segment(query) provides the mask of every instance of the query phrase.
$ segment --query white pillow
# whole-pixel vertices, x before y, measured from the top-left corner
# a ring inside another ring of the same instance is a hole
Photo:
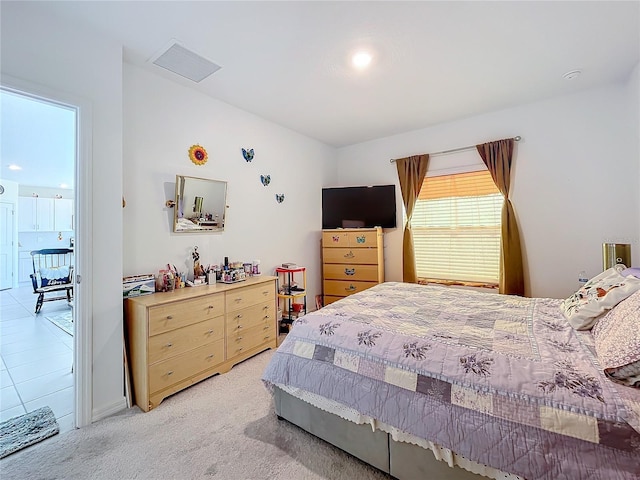
[[[575,330],[587,330],[593,327],[599,316],[640,289],[640,279],[633,276],[624,277],[614,268],[610,268],[590,280],[575,293],[563,301],[560,306],[560,310]]]

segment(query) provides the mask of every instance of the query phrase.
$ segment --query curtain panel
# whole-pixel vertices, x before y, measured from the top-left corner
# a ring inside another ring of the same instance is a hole
[[[429,157],[428,153],[395,160],[407,219],[404,229],[403,238],[403,282],[417,283],[418,279],[417,276],[413,238],[410,223],[414,208],[416,202],[426,174]]]
[[[499,286],[499,293],[524,296],[524,272],[520,236],[514,209],[509,197],[510,181],[514,144],[514,139],[506,139],[482,144],[476,146],[478,152],[490,172],[494,182],[504,197],[504,202],[501,217],[501,242]]]

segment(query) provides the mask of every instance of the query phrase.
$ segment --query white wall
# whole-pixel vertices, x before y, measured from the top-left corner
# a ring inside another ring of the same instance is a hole
[[[620,84],[505,110],[343,148],[338,151],[338,180],[343,185],[398,182],[396,169],[389,159],[465,146],[520,135],[524,139],[517,144],[510,196],[518,217],[525,257],[526,291],[530,296],[563,298],[578,288],[577,275],[583,269],[592,277],[602,270],[601,243],[614,241],[631,243],[634,263],[639,264],[640,253],[639,236],[640,229],[638,135],[629,128],[629,103],[637,106],[637,81],[635,86]],[[402,227],[386,233],[385,267],[387,280],[401,280]]]
[[[639,165],[638,172],[638,181],[636,190],[638,198],[638,202],[640,205],[640,63],[638,63],[631,73],[627,86],[627,94],[628,98],[627,105],[629,112],[628,133],[632,140],[632,151],[631,156],[636,159]],[[640,245],[635,250],[635,253],[632,249],[633,262],[635,266],[640,266]],[[636,236],[640,238],[640,224]]]
[[[191,257],[192,248],[197,244],[202,264],[223,262],[225,255],[232,261],[261,260],[263,274],[272,274],[275,267],[284,262],[294,262],[308,267],[308,305],[313,305],[314,294],[321,294],[320,232],[321,228],[321,185],[335,181],[335,149],[126,63],[124,69],[124,149],[125,155],[124,190],[127,206],[123,211],[124,227],[124,274],[156,273],[170,262],[180,270],[186,270]],[[228,181],[226,226],[223,233],[172,233],[173,209],[165,207],[165,201],[174,197],[176,174]],[[188,149],[192,144],[201,144],[208,152],[208,162],[200,167],[189,160]],[[255,149],[253,162],[245,162],[241,152],[242,147]],[[271,175],[271,184],[266,187],[260,183],[260,174]],[[285,201],[279,205],[275,198],[275,193],[285,193]]]
[[[90,282],[93,293],[91,318],[81,318],[81,322],[91,322],[93,330],[93,360],[92,364],[93,384],[93,417],[98,418],[123,406],[122,338],[122,296],[121,292],[122,256],[120,245],[122,234],[121,199],[122,187],[122,49],[120,45],[99,37],[95,32],[85,30],[81,24],[68,24],[41,13],[37,2],[1,2],[1,73],[31,83],[40,85],[90,102],[93,114],[91,139],[93,148],[89,158],[93,179],[91,183],[93,229],[89,245],[83,246],[92,250],[93,276],[84,280]]]

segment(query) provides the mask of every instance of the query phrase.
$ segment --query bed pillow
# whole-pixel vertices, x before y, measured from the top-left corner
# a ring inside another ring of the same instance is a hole
[[[599,362],[607,375],[615,381],[623,384],[640,388],[640,291],[637,291],[606,314],[594,327],[592,331],[596,352]]]
[[[640,279],[633,276],[623,276],[614,268],[610,268],[590,280],[575,293],[563,301],[560,306],[560,310],[575,330],[587,330],[592,328],[599,316],[640,289]]]
[[[67,284],[70,283],[70,266],[59,266],[61,267],[45,268],[41,268],[38,273],[38,287],[40,288],[50,286]]]
[[[627,276],[632,275],[636,277],[640,278],[640,267],[631,267],[622,271],[621,274],[626,277]]]

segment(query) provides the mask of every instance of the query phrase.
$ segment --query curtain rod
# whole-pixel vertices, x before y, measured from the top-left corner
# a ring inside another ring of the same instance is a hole
[[[476,149],[476,148],[475,144],[474,146],[469,146],[452,149],[433,153],[428,155],[430,156],[430,157],[452,153]],[[521,140],[521,136],[516,136],[512,138],[517,142]],[[390,163],[395,163],[397,159],[390,159]]]

